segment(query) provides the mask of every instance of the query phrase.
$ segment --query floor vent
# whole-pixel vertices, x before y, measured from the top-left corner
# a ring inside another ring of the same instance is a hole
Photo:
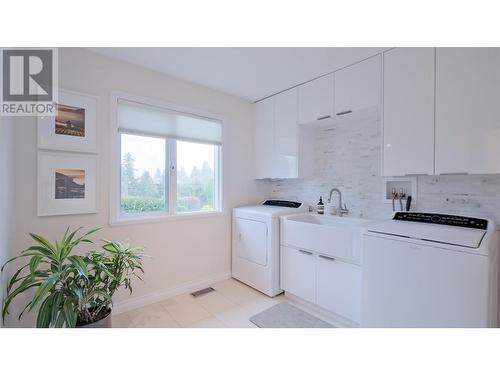
[[[196,291],[190,294],[194,297],[198,297],[202,295],[204,295],[213,291],[215,290],[211,287],[210,287]]]

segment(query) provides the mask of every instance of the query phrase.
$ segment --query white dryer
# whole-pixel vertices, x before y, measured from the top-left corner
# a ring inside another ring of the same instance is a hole
[[[392,220],[375,222],[367,226],[364,238],[364,246],[362,256],[362,327],[496,327],[497,318],[498,236],[494,223],[486,219],[443,214],[416,212],[397,212]]]
[[[279,224],[279,216],[303,212],[307,210],[304,204],[297,202],[278,200],[267,200],[260,205],[234,208],[233,213],[232,236],[232,277],[270,296],[274,296],[282,292],[279,283],[280,278],[279,269],[280,259],[279,248],[280,244],[279,235],[280,231]]]

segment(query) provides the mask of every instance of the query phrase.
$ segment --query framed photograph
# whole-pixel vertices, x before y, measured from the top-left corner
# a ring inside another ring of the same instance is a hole
[[[93,155],[58,153],[56,152],[38,151],[38,216],[78,214],[97,213],[97,207],[96,176],[97,174],[97,157]]]
[[[96,112],[97,102],[96,98],[88,95],[76,93],[64,90],[59,90],[56,115],[54,116],[48,116],[38,117],[38,148],[44,149],[70,151],[90,153],[95,153],[97,149],[96,126]]]

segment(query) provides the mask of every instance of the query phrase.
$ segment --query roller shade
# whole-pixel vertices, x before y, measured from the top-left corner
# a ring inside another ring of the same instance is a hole
[[[179,112],[119,99],[118,102],[118,131],[123,132],[161,136],[188,141],[221,145],[221,125],[220,121]]]

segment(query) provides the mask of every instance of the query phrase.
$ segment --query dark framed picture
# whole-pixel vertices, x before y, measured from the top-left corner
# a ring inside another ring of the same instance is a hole
[[[69,151],[89,153],[96,153],[97,148],[96,127],[96,113],[97,101],[95,97],[88,95],[59,89],[56,116],[46,116],[38,118],[38,149]]]
[[[55,169],[55,199],[85,199],[85,169]]]
[[[72,154],[60,152],[38,151],[38,215],[42,216],[76,214],[93,213],[97,212],[96,191],[97,157],[93,155],[79,154]]]
[[[85,137],[85,108],[81,108],[62,104],[58,104],[57,109],[57,114],[55,120],[55,130],[54,128],[56,134],[74,137]]]

